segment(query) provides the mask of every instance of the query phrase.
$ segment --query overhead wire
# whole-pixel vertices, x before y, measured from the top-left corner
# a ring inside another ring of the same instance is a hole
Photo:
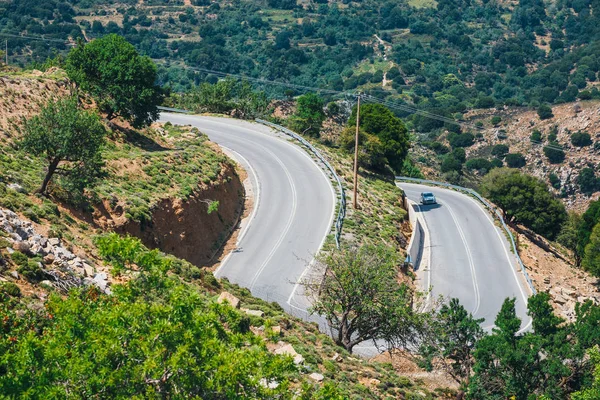
[[[381,104],[389,108],[408,113],[419,115],[442,122],[480,131],[485,129],[467,122],[454,119],[441,115],[433,113],[405,104],[398,103],[393,101],[376,97],[369,94],[361,93],[354,91],[340,91],[329,89],[301,85],[278,81],[274,81],[262,78],[256,78],[245,75],[226,72],[209,69],[169,63],[180,68],[223,77],[230,77],[262,84],[271,85],[276,85],[289,88],[344,96],[359,96],[366,102],[376,103]],[[46,38],[42,36],[22,35],[17,35],[0,32],[0,36],[17,38],[21,39],[38,40],[50,42],[58,42],[70,45],[76,45],[72,42],[59,39]],[[556,150],[565,151],[564,148],[548,143],[544,147]],[[155,62],[163,65],[168,63],[168,61],[154,59]],[[533,144],[545,144],[540,141],[530,140]],[[376,91],[383,92],[381,89]]]

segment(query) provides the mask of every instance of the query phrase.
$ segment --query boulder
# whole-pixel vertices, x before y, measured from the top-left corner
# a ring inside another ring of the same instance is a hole
[[[341,355],[336,352],[332,357],[331,360],[337,362],[341,362],[343,360]]]
[[[60,244],[60,239],[56,238],[50,238],[49,240],[48,238],[48,243],[52,246],[59,246]]]
[[[18,241],[14,243],[13,248],[18,251],[22,253],[27,253],[30,251],[31,247],[27,242],[22,241]]]
[[[264,312],[259,310],[253,310],[244,308],[240,309],[247,314],[247,315],[259,317],[264,317]]]
[[[84,262],[83,266],[84,276],[88,277],[92,277],[94,274],[94,268],[88,264]]]
[[[225,302],[228,302],[231,306],[235,308],[239,308],[240,306],[240,300],[229,292],[222,292],[219,296],[216,302],[221,304]]]
[[[46,265],[51,265],[55,260],[55,256],[51,253],[44,256],[43,260]]]
[[[20,185],[16,183],[11,183],[7,185],[7,189],[8,188],[16,192],[22,193],[26,193],[26,190]]]
[[[40,282],[40,285],[46,285],[44,286],[54,287],[54,285],[52,281],[46,280],[44,280]]]
[[[10,274],[13,278],[17,280],[19,279],[19,275],[17,271],[11,271]]]
[[[303,356],[297,353],[291,344],[283,343],[284,342],[278,342],[282,345],[274,351],[275,354],[280,355],[288,355],[292,357],[296,365],[301,364],[304,360]]]
[[[324,380],[324,376],[322,374],[314,372],[309,375],[309,377],[317,382],[322,382]]]

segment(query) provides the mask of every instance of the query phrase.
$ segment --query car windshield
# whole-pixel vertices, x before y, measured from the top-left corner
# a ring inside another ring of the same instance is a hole
[[[426,197],[433,197],[433,194],[431,193],[423,193],[423,196]]]

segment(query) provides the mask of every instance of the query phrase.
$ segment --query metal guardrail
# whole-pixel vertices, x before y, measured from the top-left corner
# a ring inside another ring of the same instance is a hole
[[[339,208],[335,224],[335,239],[337,248],[340,249],[340,240],[342,228],[346,213],[346,203],[345,192],[341,180],[333,168],[330,164],[315,147],[302,137],[296,133],[282,126],[260,119],[256,119],[257,122],[280,131],[300,142],[301,144],[305,146],[325,165],[332,175],[337,183],[339,194]]]
[[[187,114],[192,114],[193,112],[191,111],[182,109],[174,108],[159,106],[157,106],[157,110],[158,109],[161,111],[171,112]]]
[[[515,239],[513,235],[500,212],[490,203],[478,193],[474,190],[456,185],[449,184],[447,183],[408,177],[397,176],[394,178],[398,181],[412,182],[417,183],[435,186],[440,186],[468,193],[477,199],[487,208],[494,213],[497,218],[501,223],[503,228],[508,235],[520,268],[534,296],[537,293],[521,259],[517,248]]]

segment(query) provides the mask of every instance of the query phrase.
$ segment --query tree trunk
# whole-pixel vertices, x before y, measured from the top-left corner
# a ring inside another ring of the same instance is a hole
[[[51,179],[57,168],[60,161],[59,159],[55,159],[50,162],[46,175],[40,188],[38,192],[43,195],[46,196],[47,187]]]

